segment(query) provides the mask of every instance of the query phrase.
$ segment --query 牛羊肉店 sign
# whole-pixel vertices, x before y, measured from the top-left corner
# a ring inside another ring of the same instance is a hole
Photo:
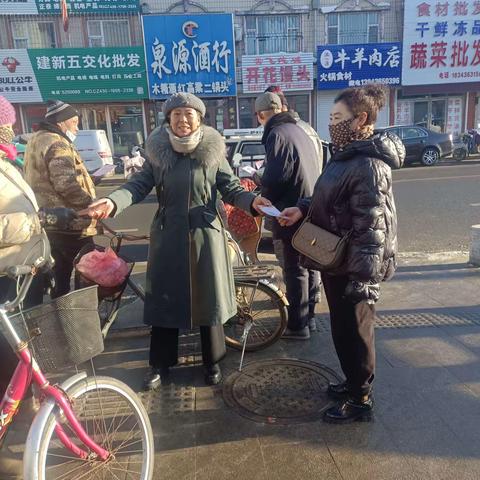
[[[75,102],[99,100],[131,100],[147,98],[146,73],[142,47],[110,47],[108,48],[89,48],[0,50],[0,93],[15,103],[30,103],[36,101],[45,101],[52,98]]]

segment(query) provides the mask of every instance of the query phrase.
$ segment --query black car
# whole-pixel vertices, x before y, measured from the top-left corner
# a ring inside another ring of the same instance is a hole
[[[409,164],[419,162],[426,166],[432,166],[438,163],[440,159],[451,154],[453,149],[452,134],[438,133],[419,126],[413,125],[411,126],[393,126],[384,128],[379,130],[389,131],[398,135],[402,140],[406,149],[406,155],[405,164]]]

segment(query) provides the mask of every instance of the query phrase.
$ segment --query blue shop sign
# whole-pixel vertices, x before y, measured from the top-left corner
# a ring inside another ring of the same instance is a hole
[[[236,96],[234,39],[233,32],[233,14],[194,14],[192,15],[151,15],[143,17],[144,41],[149,92],[149,99],[163,99],[177,92],[190,92],[202,97],[215,97]]]
[[[399,86],[401,82],[401,62],[402,56],[400,43],[373,43],[369,44],[331,45],[318,46],[317,53],[317,84],[318,90],[329,89],[342,89],[354,86],[360,86],[370,83],[378,83],[390,86]]]

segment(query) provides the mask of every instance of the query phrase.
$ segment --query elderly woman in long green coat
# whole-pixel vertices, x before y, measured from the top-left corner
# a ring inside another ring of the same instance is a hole
[[[206,111],[203,101],[191,94],[181,93],[172,96],[164,104],[165,124],[152,132],[146,143],[146,161],[142,170],[134,175],[127,183],[104,199],[94,202],[87,211],[90,216],[100,218],[119,214],[127,207],[143,200],[155,188],[158,201],[158,209],[152,222],[147,274],[144,322],[152,327],[150,351],[150,371],[145,380],[145,388],[150,389],[158,387],[178,358],[178,330],[200,327],[206,384],[217,384],[222,380],[218,363],[225,354],[223,324],[237,313],[233,277],[224,228],[216,208],[217,200],[221,199],[252,214],[261,213],[259,206],[270,205],[269,201],[244,190],[227,163],[224,140],[216,130],[201,123]]]

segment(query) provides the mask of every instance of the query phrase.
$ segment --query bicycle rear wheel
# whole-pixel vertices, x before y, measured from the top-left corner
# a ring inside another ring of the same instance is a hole
[[[88,377],[76,384],[67,392],[72,402],[73,411],[85,430],[95,442],[110,452],[111,456],[108,460],[104,461],[92,457],[85,460],[80,459],[71,453],[53,434],[57,420],[72,442],[80,447],[85,448],[57,406],[50,414],[40,435],[38,452],[25,452],[38,457],[31,463],[38,470],[25,478],[39,480],[114,479],[151,480],[153,473],[154,451],[153,436],[149,417],[138,396],[125,384],[113,378],[107,377]]]
[[[237,307],[237,315],[228,321],[224,326],[226,345],[241,351],[243,344],[242,336],[244,333],[247,322],[251,321],[252,325],[247,338],[246,351],[256,351],[267,347],[276,341],[283,333],[287,325],[288,318],[287,301],[283,293],[273,284],[266,280],[250,281],[241,281],[235,280]]]

